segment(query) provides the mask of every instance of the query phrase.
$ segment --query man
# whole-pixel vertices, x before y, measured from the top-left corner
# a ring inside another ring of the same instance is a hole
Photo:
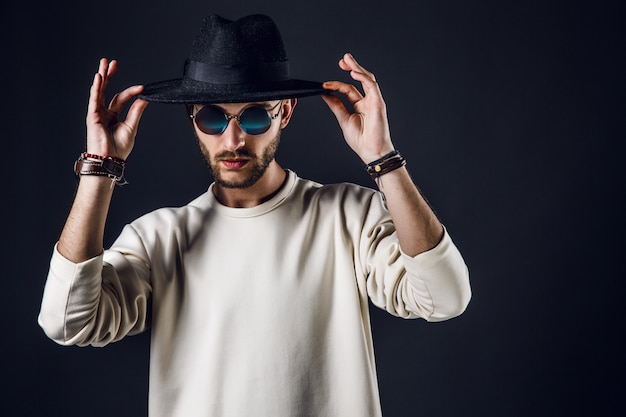
[[[278,30],[268,17],[254,14],[233,22],[212,15],[205,19],[187,62],[183,78],[125,89],[106,106],[103,93],[118,63],[102,59],[91,88],[87,119],[87,149],[75,166],[81,177],[74,203],[52,258],[38,322],[57,343],[100,346],[151,328],[150,416],[381,416],[367,300],[397,316],[437,321],[454,317],[464,310],[470,297],[467,269],[453,242],[411,180],[404,161],[392,144],[383,100],[374,76],[347,53],[338,64],[363,86],[364,96],[355,86],[333,80],[323,84],[289,78],[286,55]],[[103,250],[104,225],[115,182],[122,184],[126,158],[131,154],[138,123],[148,101],[185,104],[200,146],[215,179],[208,191],[184,207],[155,210],[128,225],[110,249]],[[299,97],[321,94],[337,119],[347,143],[367,166],[381,192],[347,184],[321,186],[282,168],[274,158],[281,131],[288,125]],[[355,109],[351,114],[332,92],[343,94]],[[118,121],[118,113],[135,97],[124,121]]]

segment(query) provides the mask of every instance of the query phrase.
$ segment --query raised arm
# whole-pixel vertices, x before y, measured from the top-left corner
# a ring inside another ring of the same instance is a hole
[[[394,150],[387,118],[386,106],[374,75],[361,66],[351,54],[347,54],[338,62],[341,69],[350,73],[351,77],[362,84],[363,95],[354,85],[332,80],[323,84],[324,88],[343,94],[354,108],[353,114],[346,108],[338,97],[329,94],[322,97],[336,117],[342,130],[346,142],[365,164],[375,161]],[[402,250],[410,257],[434,248],[443,237],[443,227],[430,207],[421,194],[404,166],[381,176],[377,182],[380,190],[385,195],[387,206],[395,226]]]
[[[143,86],[132,86],[115,95],[107,106],[105,102],[105,91],[110,79],[118,69],[117,60],[109,61],[104,57],[100,62],[98,71],[95,75],[91,87],[86,121],[87,133],[87,153],[104,157],[110,157],[126,160],[133,148],[139,120],[148,103],[139,99],[135,100],[130,107],[125,120],[119,120],[120,113],[128,102],[143,90]],[[57,248],[60,254],[71,261],[78,263],[99,255],[103,250],[103,239],[105,223],[114,187],[111,179],[105,176],[83,175],[80,180],[75,199],[69,215],[61,234]]]

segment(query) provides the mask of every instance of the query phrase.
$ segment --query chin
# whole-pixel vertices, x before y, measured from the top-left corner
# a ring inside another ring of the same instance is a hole
[[[224,188],[235,189],[245,189],[251,187],[257,183],[266,171],[265,169],[260,170],[256,169],[251,172],[243,173],[227,173],[224,175],[218,171],[217,176],[214,170],[214,176],[215,183]]]

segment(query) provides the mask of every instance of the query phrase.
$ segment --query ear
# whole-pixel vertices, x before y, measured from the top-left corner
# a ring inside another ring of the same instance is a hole
[[[293,114],[295,108],[297,104],[297,98],[291,98],[289,99],[284,99],[282,105],[282,115],[280,128],[283,129],[287,126]]]
[[[190,104],[185,104],[185,110],[187,118],[188,121],[191,122],[192,126],[194,125],[193,119],[192,118],[194,105]]]

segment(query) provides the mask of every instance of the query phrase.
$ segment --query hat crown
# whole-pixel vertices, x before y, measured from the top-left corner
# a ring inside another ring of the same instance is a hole
[[[288,62],[287,56],[279,30],[272,19],[264,15],[257,14],[247,16],[235,21],[229,20],[217,15],[211,15],[204,18],[199,33],[193,41],[189,58],[193,61],[221,66],[236,66],[266,63]]]
[[[318,82],[295,79],[290,76],[289,65],[283,41],[277,26],[269,16],[254,14],[232,21],[217,15],[210,15],[204,18],[200,28],[191,45],[191,49],[183,68],[182,77],[145,85],[139,97],[149,101],[169,103],[201,104],[220,103],[243,103],[302,97],[326,93],[322,83]]]

